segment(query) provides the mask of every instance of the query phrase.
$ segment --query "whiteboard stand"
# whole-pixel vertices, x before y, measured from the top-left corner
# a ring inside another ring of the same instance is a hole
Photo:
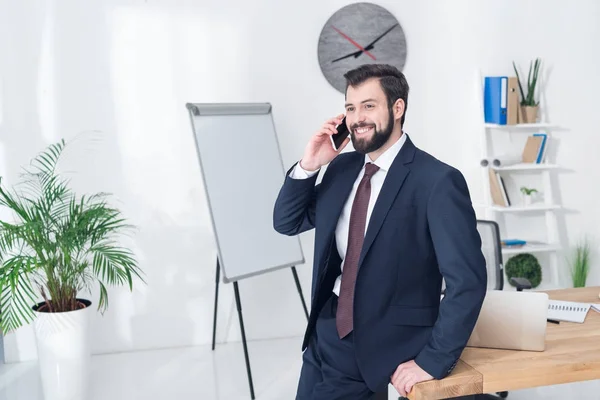
[[[309,316],[295,265],[303,264],[305,260],[298,236],[280,235],[273,227],[273,206],[286,176],[269,103],[198,104],[189,102],[186,106],[189,112],[209,210],[217,247],[216,276],[212,346],[215,350],[219,282],[222,272],[224,283],[233,282],[250,390],[251,398],[255,398],[238,284],[239,280],[281,269],[290,267],[298,290],[307,320]]]
[[[238,281],[233,281],[236,304],[240,326],[245,359],[250,391],[252,400],[255,399],[253,383],[250,365],[244,326],[242,312],[241,301],[239,292]],[[213,327],[212,346],[212,350],[215,351],[216,332],[218,301],[218,297],[220,274],[220,264],[217,257],[216,270],[215,294],[214,309]],[[307,320],[308,320],[309,316],[298,275],[295,266],[292,266],[291,268]]]

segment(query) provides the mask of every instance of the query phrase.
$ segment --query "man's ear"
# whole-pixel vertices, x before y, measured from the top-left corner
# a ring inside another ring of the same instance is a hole
[[[396,120],[400,120],[404,113],[405,109],[405,103],[403,99],[398,99],[394,104],[393,109],[394,119]]]

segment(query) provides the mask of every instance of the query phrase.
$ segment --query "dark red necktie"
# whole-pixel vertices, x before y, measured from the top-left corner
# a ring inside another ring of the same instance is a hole
[[[374,164],[368,162],[365,166],[365,173],[359,185],[354,199],[350,217],[348,243],[342,273],[341,286],[336,314],[336,325],[339,336],[343,338],[349,334],[353,329],[353,307],[355,283],[357,277],[358,265],[365,235],[366,218],[371,191],[371,184],[370,179],[380,168]]]

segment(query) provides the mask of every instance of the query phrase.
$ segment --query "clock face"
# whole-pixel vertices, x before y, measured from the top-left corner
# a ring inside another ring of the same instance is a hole
[[[385,9],[372,3],[356,3],[344,7],[333,14],[325,24],[319,37],[318,52],[319,64],[324,75],[330,84],[340,92],[345,93],[346,85],[343,75],[348,71],[364,64],[390,64],[402,71],[406,58],[406,40],[402,29],[397,19]]]

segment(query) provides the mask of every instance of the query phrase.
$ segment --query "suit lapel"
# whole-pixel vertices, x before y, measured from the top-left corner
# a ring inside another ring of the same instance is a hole
[[[388,212],[410,171],[406,165],[413,161],[416,148],[408,136],[406,140],[391,166],[388,172],[371,215],[360,256],[359,263],[359,268],[376,237]]]

